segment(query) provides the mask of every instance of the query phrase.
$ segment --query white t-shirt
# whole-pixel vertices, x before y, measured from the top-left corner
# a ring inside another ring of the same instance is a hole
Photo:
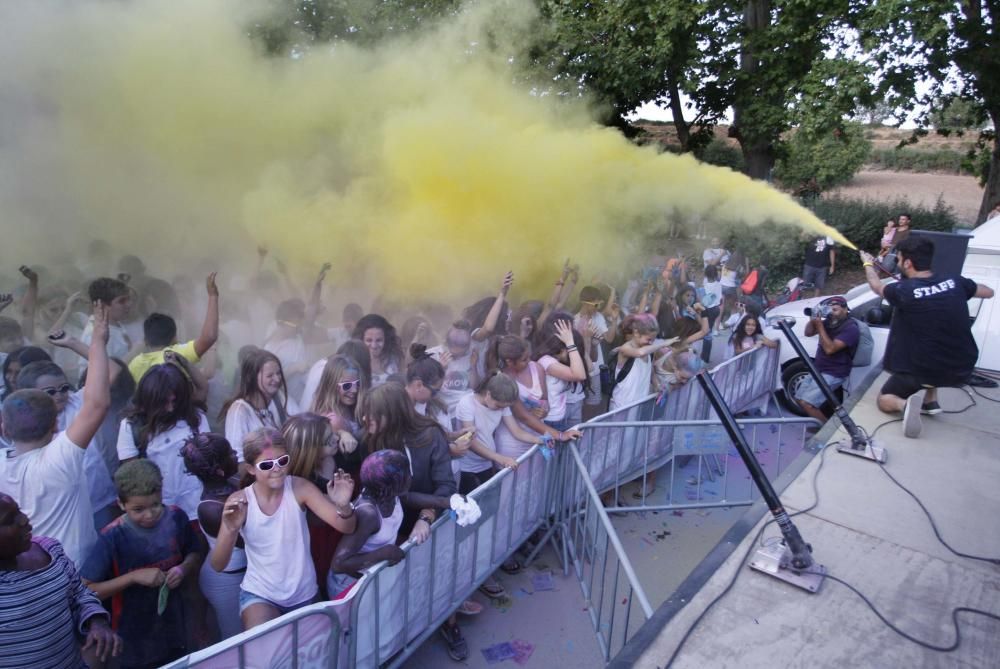
[[[98,540],[86,480],[83,474],[84,450],[72,442],[65,432],[60,432],[47,446],[18,455],[12,447],[0,453],[0,491],[13,497],[33,525],[33,534],[53,538],[61,542],[67,555],[79,569]]]
[[[100,429],[86,449],[84,457],[84,472],[88,487],[88,492],[92,509],[101,510],[116,502],[117,494],[114,484],[102,451],[102,444],[97,441],[101,434]],[[67,404],[57,418],[57,430],[61,432],[65,431],[82,408],[83,402],[83,392],[82,388],[68,396]],[[107,448],[113,447],[109,442]]]
[[[201,496],[203,487],[200,481],[186,470],[180,451],[185,442],[194,432],[187,422],[181,422],[170,429],[154,436],[150,439],[146,451],[146,457],[160,468],[163,478],[162,496],[164,504],[177,506],[193,520],[197,518],[197,509]],[[121,421],[117,448],[119,457],[122,461],[140,456],[131,425],[126,419]],[[210,428],[205,413],[198,411],[199,419],[198,432],[208,432]]]
[[[550,410],[544,419],[549,422],[556,422],[562,420],[566,413],[567,397],[570,391],[571,384],[549,373],[549,368],[559,360],[549,355],[544,355],[538,361],[546,372],[547,397]]]
[[[265,416],[263,418],[246,400],[238,399],[233,402],[227,410],[224,429],[226,438],[237,455],[239,462],[243,462],[243,441],[247,433],[265,427],[281,430],[283,425],[278,407],[273,399],[269,405]],[[287,407],[287,416],[298,414],[298,408],[289,400]]]
[[[475,438],[491,450],[496,451],[494,440],[494,433],[504,417],[513,415],[509,408],[491,410],[480,402],[473,393],[469,393],[460,399],[456,408],[456,418],[461,422],[472,422],[475,426]],[[461,471],[466,472],[479,473],[489,469],[493,466],[492,462],[474,453],[470,450],[466,455],[459,459]]]
[[[718,264],[724,256],[726,252],[723,248],[707,248],[703,253],[703,265],[706,266],[713,263]]]
[[[125,361],[130,350],[131,350],[132,342],[125,329],[122,325],[114,323],[109,323],[109,339],[107,347],[107,354],[109,358],[118,358]],[[93,330],[93,317],[91,316],[84,329],[80,339],[85,345],[89,346],[92,340]]]
[[[464,396],[474,391],[472,384],[472,346],[469,351],[464,357],[452,359],[447,366],[444,379],[438,395],[447,408],[450,414],[454,414],[458,403]],[[428,349],[427,353],[440,362],[441,355],[448,349],[443,346],[439,346]]]
[[[722,289],[722,285],[720,281],[710,281],[703,278],[702,287],[698,292],[701,303],[708,309],[719,306],[722,302],[723,296]]]

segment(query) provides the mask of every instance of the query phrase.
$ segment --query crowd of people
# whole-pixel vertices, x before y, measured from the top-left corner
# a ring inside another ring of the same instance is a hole
[[[16,317],[0,316],[2,450],[0,454],[0,657],[21,666],[99,666],[112,655],[121,667],[154,667],[321,599],[342,598],[368,566],[404,559],[399,543],[425,540],[455,493],[468,494],[504,468],[513,468],[533,445],[574,440],[581,421],[688,381],[711,356],[713,338],[728,329],[729,356],[774,343],[761,336],[759,317],[740,302],[738,286],[747,261],[715,241],[697,262],[678,256],[618,289],[596,279],[578,290],[579,269],[566,263],[547,299],[508,303],[515,276],[505,274],[495,292],[456,313],[448,304],[375,299],[369,310],[348,301],[334,320],[323,296],[329,265],[302,291],[279,262],[275,273],[263,248],[254,275],[234,278],[223,292],[213,271],[200,287],[186,273],[167,280],[150,274],[140,257],[124,256],[115,264],[106,245],[95,241],[79,267],[20,267],[23,283],[15,293],[0,295],[0,312],[9,307]],[[469,655],[455,615],[440,630],[453,659]],[[501,581],[490,578],[480,589],[488,598],[505,596]],[[455,614],[476,615],[483,607],[470,599]],[[523,567],[515,555],[501,569],[514,574]]]

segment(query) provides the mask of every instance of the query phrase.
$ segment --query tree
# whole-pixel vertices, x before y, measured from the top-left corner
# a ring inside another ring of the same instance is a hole
[[[606,106],[605,122],[628,133],[631,129],[624,116],[649,100],[663,100],[671,110],[681,150],[686,151],[705,145],[711,138],[711,128],[718,119],[700,112],[690,121],[686,120],[681,93],[693,73],[694,65],[700,57],[699,47],[701,18],[708,5],[701,1],[623,0],[612,2],[594,2],[587,0],[538,0],[542,20],[538,37],[529,52],[529,60],[538,71],[550,73],[549,80],[577,94],[585,92]]]
[[[698,106],[714,110],[731,106],[733,110],[733,122],[729,134],[738,140],[743,151],[748,175],[755,178],[769,178],[775,162],[783,153],[782,135],[794,126],[813,132],[833,131],[860,104],[870,104],[869,88],[865,82],[870,69],[863,61],[846,56],[855,16],[854,0],[713,0],[714,9],[705,15],[716,29],[716,45],[706,52],[703,67],[713,75],[701,79],[712,83],[689,92]]]
[[[988,212],[1000,202],[1000,146],[997,142],[996,130],[1000,125],[1000,35],[1000,2],[992,0],[873,0],[864,10],[860,23],[862,42],[879,68],[878,92],[896,107],[907,110],[924,109],[919,119],[924,126],[929,125],[935,108],[933,102],[950,93],[976,103],[973,118],[980,122],[990,119],[993,129],[980,132],[979,144],[990,151],[984,193],[975,225],[983,223]],[[931,88],[922,94],[918,93],[918,83],[929,82]]]
[[[818,135],[802,130],[796,131],[788,141],[786,153],[778,162],[775,169],[775,177],[785,185],[796,191],[810,190],[816,192],[827,190],[850,180],[867,159],[871,151],[871,142],[865,138],[863,126],[856,123],[849,123],[832,131]]]

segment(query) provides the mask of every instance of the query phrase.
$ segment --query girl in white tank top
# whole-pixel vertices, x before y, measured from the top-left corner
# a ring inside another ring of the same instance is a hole
[[[248,434],[244,442],[244,457],[250,468],[247,475],[252,477],[253,484],[233,494],[226,501],[217,541],[210,554],[211,567],[217,571],[224,571],[230,561],[238,534],[244,539],[247,569],[240,588],[240,612],[244,630],[248,629],[312,602],[319,590],[311,557],[305,508],[342,533],[349,534],[355,530],[356,520],[350,501],[354,484],[349,475],[338,471],[328,486],[326,496],[309,480],[287,475],[290,461],[281,432],[270,428],[263,428]]]
[[[641,400],[649,395],[652,376],[651,355],[669,346],[678,340],[674,338],[653,342],[659,328],[656,319],[650,314],[634,314],[627,317],[622,324],[622,331],[627,341],[618,349],[618,363],[613,373],[616,381],[610,402],[610,409],[614,410]]]
[[[355,506],[358,527],[353,534],[342,538],[335,552],[327,582],[328,591],[331,597],[336,599],[356,582],[361,572],[384,560],[393,565],[403,559],[404,553],[395,543],[403,518],[403,509],[398,496],[408,491],[411,480],[410,461],[405,453],[388,449],[375,452],[366,457],[361,467],[360,478],[363,487]]]

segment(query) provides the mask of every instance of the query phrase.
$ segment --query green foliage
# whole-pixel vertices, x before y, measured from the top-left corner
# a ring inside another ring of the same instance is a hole
[[[911,213],[914,229],[951,232],[958,222],[954,212],[939,200],[933,208],[911,205],[905,198],[890,202],[833,197],[812,199],[804,204],[826,223],[837,229],[860,248],[874,251],[879,248],[882,231],[887,220],[905,212]],[[801,229],[793,226],[767,223],[754,227],[742,224],[728,225],[721,228],[719,234],[730,246],[734,244],[743,250],[753,267],[767,266],[768,272],[768,287],[780,285],[801,274],[805,245],[805,236]],[[860,267],[858,255],[852,251],[841,249],[838,254],[837,267]]]
[[[695,151],[695,156],[700,160],[710,164],[729,168],[735,171],[743,172],[745,165],[744,159],[741,151],[723,140],[718,139],[714,139],[702,148]]]
[[[786,144],[784,154],[777,164],[774,174],[775,178],[794,191],[820,192],[848,182],[864,164],[870,154],[872,146],[860,124],[846,124],[842,127],[818,135],[805,129],[797,130]]]
[[[908,147],[904,148],[874,149],[867,163],[887,170],[913,172],[943,172],[957,174],[975,174],[971,165],[967,165],[969,158],[967,154],[950,149],[923,150]]]

